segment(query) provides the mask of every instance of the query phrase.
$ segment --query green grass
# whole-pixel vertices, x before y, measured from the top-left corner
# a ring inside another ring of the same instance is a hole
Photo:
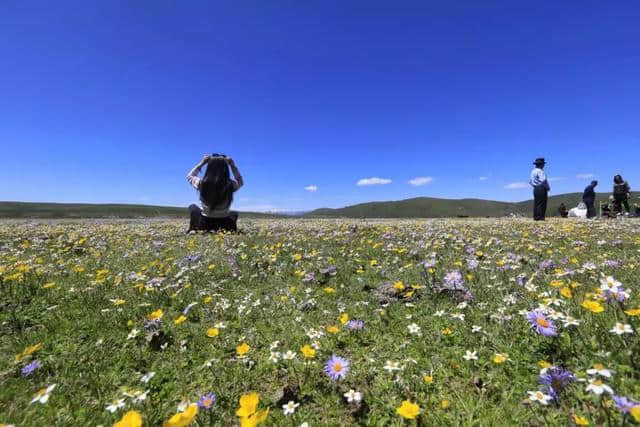
[[[196,402],[205,392],[215,392],[218,400],[211,411],[201,410],[194,421],[198,425],[234,425],[240,396],[253,391],[260,394],[259,408],[270,408],[266,425],[298,426],[305,421],[312,425],[571,425],[574,415],[586,417],[592,425],[621,425],[624,419],[607,394],[602,397],[586,391],[586,382],[575,381],[563,391],[558,402],[545,406],[529,401],[527,392],[539,390],[540,360],[568,368],[581,380],[590,378],[586,371],[599,362],[615,372],[606,382],[618,394],[640,401],[640,317],[629,309],[639,308],[640,224],[634,220],[599,222],[550,221],[542,224],[519,220],[423,220],[387,221],[299,220],[241,220],[245,233],[236,235],[183,235],[184,221],[172,221],[0,223],[0,423],[28,426],[57,425],[111,425],[131,409],[140,412],[146,426],[159,425],[176,413],[179,402]],[[578,320],[580,325],[566,327],[557,319],[558,337],[544,337],[531,330],[523,314],[542,305]],[[594,294],[604,276],[614,276],[631,296],[623,303],[600,302],[605,311],[596,314],[582,307],[582,301],[600,299]],[[458,269],[473,297],[465,307],[458,296],[437,291],[446,274]],[[350,360],[350,369],[342,380],[333,381],[323,374],[324,363],[334,354]],[[161,334],[149,341],[143,327],[150,313],[162,309]],[[420,405],[418,420],[406,421],[395,412],[405,399]],[[36,391],[56,383],[47,403],[30,403]],[[365,321],[363,330],[351,330],[338,319],[343,315]],[[620,336],[610,332],[617,322],[630,325],[634,333]],[[363,394],[362,403],[348,403],[342,395],[352,389]],[[305,345],[317,346],[315,357],[306,361],[299,348]],[[270,360],[272,351],[296,353],[293,360]],[[291,400],[301,404],[293,414],[285,416],[281,406]],[[112,414],[105,408],[116,399],[124,399],[125,407]],[[27,377],[20,371],[35,359],[42,365]],[[236,346],[246,342],[251,348],[243,358],[237,355]],[[385,299],[381,299],[380,285],[394,282]],[[140,403],[122,393],[148,393]],[[184,322],[175,324],[185,308],[194,303]],[[509,355],[505,363],[493,363],[496,353]],[[539,263],[550,259],[557,267],[542,270]],[[466,351],[477,351],[477,361],[464,360]],[[207,337],[207,329],[218,326],[219,336]],[[387,362],[397,363],[401,370],[386,371]],[[26,356],[24,350],[39,343],[42,347]],[[142,374],[155,372],[148,384],[141,381]],[[524,287],[516,278],[523,273],[530,282]],[[420,336],[409,332],[412,323],[420,327]],[[338,333],[328,333],[327,326],[337,326]],[[433,260],[433,267],[427,270],[422,263]],[[425,374],[434,377],[431,385],[424,381]],[[335,275],[325,271],[335,266]]]

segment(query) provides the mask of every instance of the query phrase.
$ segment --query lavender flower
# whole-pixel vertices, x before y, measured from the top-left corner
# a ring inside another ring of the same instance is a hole
[[[212,392],[204,394],[199,400],[197,404],[199,408],[209,410],[215,404],[217,397],[216,399],[216,394]]]
[[[347,323],[347,328],[351,330],[362,330],[364,327],[364,322],[365,321],[353,319],[355,320],[349,320]]]
[[[452,290],[464,290],[464,281],[460,272],[456,270],[453,270],[446,274],[444,278],[444,288]]]
[[[335,355],[333,355],[327,362],[324,369],[325,374],[330,377],[334,381],[345,377],[349,369],[349,361],[345,359]]]
[[[528,278],[527,278],[526,274],[520,274],[516,277],[516,281],[518,285],[523,286],[527,283]]]
[[[626,397],[622,396],[614,395],[613,398],[614,401],[616,406],[623,414],[627,414],[632,408],[638,405],[640,405],[640,403],[631,400]]]
[[[37,360],[34,360],[22,368],[21,372],[25,377],[30,375],[32,373],[37,369],[41,367],[41,363]]]
[[[575,381],[575,377],[570,370],[554,366],[545,370],[539,377],[539,382],[547,387],[548,394],[551,395],[554,400],[557,400],[560,393],[571,383]]]
[[[541,270],[545,270],[555,268],[556,265],[555,264],[553,260],[543,260],[539,265],[539,269]]]
[[[531,329],[535,329],[537,333],[546,336],[556,336],[557,334],[556,328],[553,322],[549,319],[542,313],[535,311],[527,313],[527,318],[531,326]]]

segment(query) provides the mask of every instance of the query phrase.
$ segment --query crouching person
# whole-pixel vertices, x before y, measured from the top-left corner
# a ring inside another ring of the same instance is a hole
[[[230,209],[233,198],[233,193],[243,186],[243,180],[232,158],[217,154],[212,155],[205,155],[201,161],[187,174],[187,180],[199,193],[201,207],[194,204],[189,206],[190,222],[188,231],[215,231],[224,230],[233,232],[237,230],[237,213],[232,213]],[[205,164],[206,170],[202,179],[198,175]],[[229,168],[233,174],[234,179],[230,179]]]

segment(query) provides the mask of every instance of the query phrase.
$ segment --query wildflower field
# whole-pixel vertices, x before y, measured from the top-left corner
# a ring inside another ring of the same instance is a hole
[[[0,423],[19,426],[63,426],[308,425],[618,425],[640,423],[640,222],[635,220],[577,222],[554,220],[542,223],[511,219],[489,220],[336,221],[334,220],[241,220],[242,234],[184,234],[186,222],[174,221],[0,223]]]

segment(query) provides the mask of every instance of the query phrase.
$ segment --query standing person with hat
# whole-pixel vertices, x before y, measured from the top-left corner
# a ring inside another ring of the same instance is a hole
[[[535,167],[531,173],[530,184],[533,188],[534,200],[534,209],[533,216],[535,221],[544,221],[546,214],[548,194],[550,187],[545,173],[543,169],[546,163],[544,158],[537,158],[534,163]]]
[[[587,218],[593,218],[596,216],[595,203],[595,199],[596,195],[595,192],[595,187],[598,185],[598,181],[594,180],[591,184],[586,187],[583,193],[582,200],[587,207]]]

